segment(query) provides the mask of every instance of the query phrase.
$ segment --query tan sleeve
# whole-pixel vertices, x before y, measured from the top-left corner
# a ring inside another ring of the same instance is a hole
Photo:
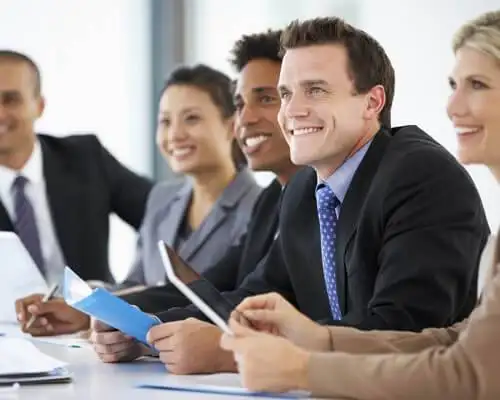
[[[419,333],[411,332],[383,331],[360,331],[352,328],[334,327],[330,328],[331,348],[334,351],[353,353],[371,354],[386,353],[407,353],[418,352],[431,346],[440,345],[449,346],[457,340],[459,333],[467,326],[467,321],[463,321],[448,328],[436,329],[427,329]]]
[[[391,354],[353,355],[341,352],[312,354],[309,365],[309,389],[314,396],[328,396],[361,400],[424,399],[483,400],[500,398],[500,380],[498,376],[498,368],[500,357],[500,347],[498,343],[500,336],[500,274],[496,274],[485,290],[481,304],[472,314],[467,324],[455,343],[448,347],[449,342],[456,333],[455,329],[442,335],[443,330],[429,330],[424,334],[425,339],[416,339],[420,334],[392,336],[392,342],[386,334],[368,334],[367,345],[361,337],[356,339],[366,348],[381,348],[393,346],[400,354]],[[401,354],[399,347],[408,348],[412,354]],[[431,347],[419,352],[428,343]],[[354,341],[350,339],[349,346],[353,347]],[[375,346],[369,340],[376,340]]]

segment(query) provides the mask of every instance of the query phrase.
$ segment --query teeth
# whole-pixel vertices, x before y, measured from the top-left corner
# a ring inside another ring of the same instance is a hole
[[[480,130],[479,128],[463,127],[457,127],[456,130],[457,134],[461,135],[465,134],[469,134],[478,132]]]
[[[266,136],[260,135],[262,136],[250,137],[246,139],[245,140],[245,145],[249,147],[251,147],[258,146],[269,138],[270,137]]]
[[[181,149],[174,149],[173,148],[172,153],[174,157],[183,156],[189,154],[192,150],[192,148],[183,148]]]
[[[293,135],[296,136],[304,135],[318,132],[322,130],[322,128],[300,128],[298,129],[294,129],[293,131]]]

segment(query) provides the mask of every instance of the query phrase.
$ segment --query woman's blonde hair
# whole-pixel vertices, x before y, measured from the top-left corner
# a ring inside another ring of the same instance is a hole
[[[487,54],[491,56],[500,63],[500,10],[485,13],[463,25],[454,35],[452,45],[453,51],[456,52],[463,47],[469,47]]]
[[[500,10],[485,13],[463,25],[459,29],[455,34],[453,38],[452,45],[453,51],[456,53],[460,48],[467,47],[480,51],[494,58],[500,65]],[[495,265],[500,263],[500,227],[496,239],[496,246],[494,260]]]

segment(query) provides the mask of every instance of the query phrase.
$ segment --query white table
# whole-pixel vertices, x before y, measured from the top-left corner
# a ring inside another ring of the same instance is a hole
[[[143,360],[130,363],[108,364],[102,363],[90,347],[72,348],[59,344],[48,343],[40,341],[33,341],[39,350],[45,353],[68,363],[68,369],[73,373],[73,382],[68,383],[28,385],[22,387],[14,394],[0,395],[0,400],[7,399],[63,400],[77,399],[86,400],[93,399],[112,400],[145,399],[149,400],[162,399],[198,399],[202,398],[226,400],[233,398],[243,399],[248,398],[255,399],[255,397],[206,394],[191,392],[170,391],[155,389],[136,388],[137,384],[167,375],[165,368],[159,361],[152,359]],[[180,377],[170,376],[174,379],[186,382],[199,380],[197,376],[184,376]],[[0,324],[0,332],[13,332],[11,327],[7,329]],[[7,336],[19,336],[9,334]]]
[[[45,353],[69,363],[68,369],[73,373],[73,382],[69,383],[49,384],[26,386],[22,386],[15,396],[9,395],[8,399],[22,399],[51,400],[87,399],[111,400],[146,399],[150,400],[161,399],[197,399],[204,397],[211,399],[229,399],[231,396],[169,391],[154,389],[146,389],[134,387],[139,383],[158,376],[165,375],[166,371],[164,367],[160,362],[148,360],[119,364],[107,364],[100,362],[90,348],[69,348],[59,345],[44,343],[39,342],[35,345]],[[188,380],[191,377],[183,377]]]

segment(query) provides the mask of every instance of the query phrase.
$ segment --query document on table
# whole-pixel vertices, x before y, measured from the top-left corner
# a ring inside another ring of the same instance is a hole
[[[74,308],[107,324],[130,336],[135,338],[141,342],[147,344],[146,336],[151,327],[160,323],[159,319],[145,313],[104,289],[100,288],[93,289],[67,266],[64,273],[64,287],[63,289],[65,302]]]
[[[86,339],[80,337],[76,335],[61,335],[57,336],[35,337],[26,338],[35,343],[40,342],[38,343],[43,343],[71,348],[91,348],[92,346],[90,342]]]
[[[0,231],[0,253],[2,256],[2,278],[0,281],[0,322],[16,322],[15,301],[20,298],[36,293],[46,293],[48,288],[46,283],[38,268],[30,256],[23,244],[15,233]]]
[[[25,339],[2,337],[0,341],[0,384],[7,384],[27,382],[38,382],[49,381],[70,380],[70,376],[66,368],[67,363],[47,355],[42,352],[31,342]]]
[[[140,382],[137,386],[141,388],[157,389],[173,391],[196,392],[200,393],[217,394],[237,396],[265,397],[268,398],[308,398],[310,393],[298,391],[282,393],[253,392],[243,388],[238,374],[218,374],[204,375],[182,376],[168,374],[160,377],[153,377],[145,382]]]
[[[74,348],[90,347],[91,345],[88,340],[84,338],[79,334],[74,334],[51,336],[44,336],[34,337],[21,331],[20,325],[17,323],[0,323],[0,337],[21,338],[28,340],[35,343],[39,342]]]

